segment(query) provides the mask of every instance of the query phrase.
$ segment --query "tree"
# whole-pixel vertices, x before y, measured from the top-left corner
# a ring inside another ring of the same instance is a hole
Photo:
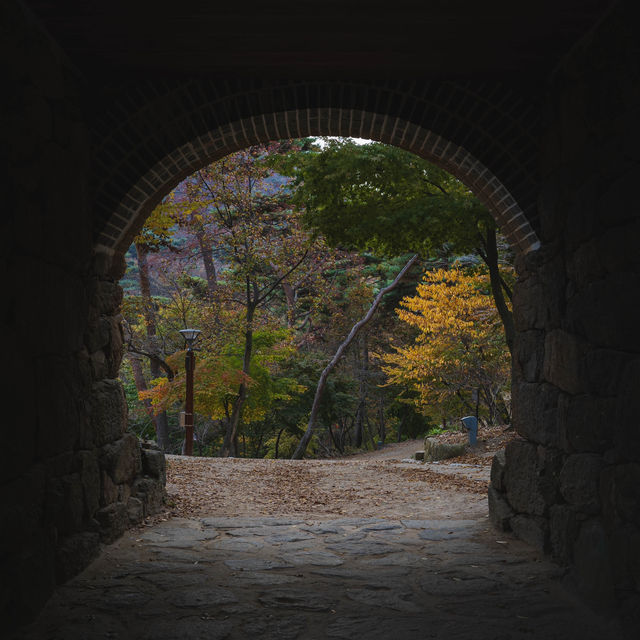
[[[392,291],[407,274],[419,257],[415,254],[399,273],[391,284],[380,291],[366,314],[359,322],[354,325],[346,338],[340,345],[332,358],[323,371],[318,382],[307,428],[291,459],[300,459],[304,454],[313,434],[317,417],[320,409],[320,405],[328,377],[331,372],[343,356],[346,350],[362,328],[370,322],[384,295]]]
[[[381,355],[389,382],[407,386],[417,391],[416,405],[427,415],[435,410],[445,418],[452,413],[459,415],[461,409],[471,413],[475,412],[474,392],[483,407],[483,413],[491,425],[496,419],[501,405],[501,393],[506,390],[509,379],[509,357],[497,312],[489,292],[489,279],[485,274],[476,270],[465,273],[461,268],[427,271],[415,295],[402,300],[397,313],[400,319],[416,329],[418,333],[413,344],[407,347],[396,346],[393,353]]]
[[[265,158],[291,148],[290,144],[275,143],[265,146],[256,146],[226,157],[198,171],[171,195],[163,207],[174,219],[189,227],[197,236],[201,254],[210,262],[207,272],[208,291],[219,315],[222,305],[235,309],[244,308],[242,364],[237,382],[237,391],[230,407],[221,455],[236,455],[238,431],[249,395],[255,334],[257,328],[269,318],[269,305],[282,294],[286,300],[288,324],[292,327],[296,319],[296,292],[308,279],[314,258],[319,254],[322,243],[301,228],[297,212],[290,207],[290,191],[287,180],[276,174],[265,164]],[[219,258],[225,269],[214,278],[211,253]]]
[[[166,364],[165,357],[158,340],[156,309],[151,290],[151,279],[149,269],[149,255],[171,244],[173,220],[160,210],[155,210],[149,218],[141,232],[134,240],[138,270],[139,298],[139,308],[143,322],[144,330],[138,333],[136,337],[131,329],[131,325],[127,325],[126,340],[130,362],[136,386],[139,393],[146,391],[147,387],[140,356],[148,358],[151,378],[159,378],[162,369],[168,377],[172,375],[171,369]],[[164,451],[168,446],[168,421],[166,412],[153,413],[147,401],[145,406],[154,423],[158,443]]]
[[[289,155],[286,159],[274,159],[282,172],[294,177],[296,187],[294,202],[306,208],[305,222],[324,235],[329,244],[394,255],[416,252],[426,258],[433,257],[446,262],[449,257],[474,251],[487,264],[491,278],[491,289],[503,326],[507,343],[511,349],[515,332],[511,312],[505,297],[510,300],[512,290],[501,272],[495,222],[486,207],[458,180],[443,170],[404,150],[379,143],[358,145],[349,140],[328,140],[323,151]]]

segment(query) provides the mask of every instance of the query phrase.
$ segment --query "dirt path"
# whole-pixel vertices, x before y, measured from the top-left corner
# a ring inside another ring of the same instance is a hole
[[[408,459],[423,445],[421,439],[401,443],[387,445],[378,451],[360,454],[341,459],[292,461],[284,460],[167,457],[168,477],[167,487],[171,515],[175,517],[197,517],[215,514],[222,516],[268,516],[295,515],[322,519],[345,516],[363,517],[448,519],[486,516],[486,494],[490,469],[486,464],[453,462],[430,464],[417,464]]]

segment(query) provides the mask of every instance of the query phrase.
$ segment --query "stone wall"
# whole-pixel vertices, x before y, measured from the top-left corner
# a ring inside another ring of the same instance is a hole
[[[544,187],[540,199],[542,250],[523,258],[518,266],[519,278],[514,297],[514,313],[518,333],[514,350],[513,422],[522,439],[514,442],[494,460],[489,498],[493,522],[551,554],[570,569],[569,575],[591,602],[605,606],[617,601],[632,609],[640,600],[640,332],[636,315],[640,305],[640,222],[637,186],[640,182],[640,93],[636,53],[632,49],[631,16],[625,16],[623,6],[578,46],[553,75],[549,93],[550,128],[544,143],[545,154],[541,164]]]
[[[12,60],[4,80],[1,123],[3,195],[2,233],[3,301],[2,317],[4,381],[2,444],[0,448],[0,497],[3,506],[0,521],[0,604],[5,628],[19,625],[40,608],[55,586],[83,568],[97,553],[100,543],[112,541],[125,527],[160,507],[164,493],[164,455],[142,446],[126,430],[126,406],[118,375],[122,343],[118,314],[122,294],[108,260],[92,257],[92,224],[88,182],[91,160],[89,140],[80,103],[82,83],[54,45],[19,4],[3,3],[2,58]]]

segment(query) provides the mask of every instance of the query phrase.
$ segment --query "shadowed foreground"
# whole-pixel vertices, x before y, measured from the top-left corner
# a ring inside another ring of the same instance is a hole
[[[521,639],[544,638],[548,640],[625,638],[612,621],[608,622],[586,609],[560,585],[561,570],[518,541],[492,530],[477,494],[459,489],[450,498],[457,504],[466,497],[470,504],[467,516],[459,516],[443,507],[433,509],[434,519],[423,518],[429,500],[417,504],[412,493],[418,485],[412,483],[404,503],[396,503],[393,516],[382,510],[383,517],[360,517],[358,511],[338,517],[322,512],[314,518],[302,513],[273,516],[228,515],[212,517],[170,518],[131,532],[109,547],[86,571],[59,589],[36,623],[16,637],[32,640],[128,639],[238,639],[257,636],[282,640],[332,638],[403,639]],[[353,482],[367,475],[367,468],[354,459],[352,466]],[[343,461],[336,479],[347,472],[349,465]],[[320,480],[316,472],[308,481],[318,484]],[[327,462],[327,472],[338,469]],[[253,469],[253,481],[261,480]]]

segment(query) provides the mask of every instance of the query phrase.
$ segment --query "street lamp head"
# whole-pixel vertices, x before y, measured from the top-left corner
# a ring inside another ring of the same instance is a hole
[[[186,342],[189,349],[193,346],[194,343],[201,331],[196,329],[187,329],[179,330]]]

